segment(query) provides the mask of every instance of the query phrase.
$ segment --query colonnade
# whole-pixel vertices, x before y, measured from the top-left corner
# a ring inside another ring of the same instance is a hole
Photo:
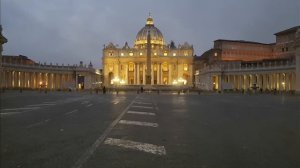
[[[244,90],[256,88],[257,89],[268,90],[287,91],[291,90],[295,90],[296,79],[296,75],[295,72],[283,72],[281,73],[273,73],[245,74],[241,74],[217,75],[212,78],[213,86],[213,88],[218,90],[225,89],[237,89],[239,90],[244,89]]]
[[[6,88],[20,88],[37,89],[41,88],[52,89],[62,89],[66,88],[69,84],[73,82],[73,78],[72,73],[62,73],[42,72],[32,72],[8,70],[4,70],[2,73],[3,80],[2,81],[1,87]]]

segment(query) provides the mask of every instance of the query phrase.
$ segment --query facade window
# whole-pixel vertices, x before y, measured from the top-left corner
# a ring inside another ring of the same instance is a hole
[[[113,52],[109,52],[109,56],[113,56]]]
[[[184,56],[188,56],[188,52],[186,50],[184,53]]]
[[[144,55],[142,54],[144,53],[140,52],[140,56]]]
[[[164,71],[168,71],[168,64],[167,63],[163,63],[162,66],[162,70]]]
[[[164,56],[167,56],[169,54],[166,52],[164,52]]]
[[[124,53],[121,53],[121,56],[124,56]]]
[[[176,56],[176,53],[173,53],[173,56]]]
[[[109,71],[113,71],[113,65],[110,64],[109,67]]]
[[[284,52],[284,48],[282,48],[282,52]]]
[[[131,52],[130,51],[129,56],[133,56],[133,53]]]
[[[156,56],[157,54],[155,51],[154,55]]]
[[[129,65],[128,71],[134,71],[134,65],[135,64],[131,63]]]
[[[214,56],[217,56],[218,55],[216,51],[214,54]]]
[[[188,71],[188,64],[183,64],[183,67],[184,71]]]
[[[286,47],[286,51],[288,51],[288,47]]]

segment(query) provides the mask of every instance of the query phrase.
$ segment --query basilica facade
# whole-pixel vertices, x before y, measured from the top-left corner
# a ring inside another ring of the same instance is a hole
[[[122,47],[118,47],[116,44],[110,43],[104,47],[102,60],[103,66],[104,86],[123,85],[131,86],[138,85],[150,85],[154,86],[163,85],[181,85],[192,86],[193,82],[193,55],[194,53],[193,46],[185,42],[184,44],[176,46],[174,42],[167,44],[160,30],[154,26],[153,18],[150,15],[147,19],[146,24],[137,34],[133,47],[130,47],[127,42]]]

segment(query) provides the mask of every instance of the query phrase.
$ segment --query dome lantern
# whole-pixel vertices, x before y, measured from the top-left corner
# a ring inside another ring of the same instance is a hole
[[[154,22],[152,17],[151,16],[150,14],[148,18],[147,17],[146,25],[154,25]]]

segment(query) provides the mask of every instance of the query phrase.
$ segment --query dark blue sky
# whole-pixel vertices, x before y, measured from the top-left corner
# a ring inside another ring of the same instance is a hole
[[[195,54],[200,55],[204,52],[212,47],[214,40],[218,39],[247,40],[267,43],[271,43],[275,41],[274,33],[300,24],[300,0],[225,0],[154,0],[111,0],[107,1],[95,0],[1,0],[1,20],[4,30],[4,34],[8,39],[8,43],[4,45],[4,54],[11,55],[25,55],[38,62],[73,64],[78,64],[80,60],[88,64],[90,60],[97,68],[102,67],[101,63],[102,51],[103,45],[112,42],[123,46],[126,41],[132,46],[137,33],[144,25],[149,12],[151,12],[156,26],[160,29],[164,36],[166,43],[174,40],[176,44],[183,43],[186,41],[194,45]]]

